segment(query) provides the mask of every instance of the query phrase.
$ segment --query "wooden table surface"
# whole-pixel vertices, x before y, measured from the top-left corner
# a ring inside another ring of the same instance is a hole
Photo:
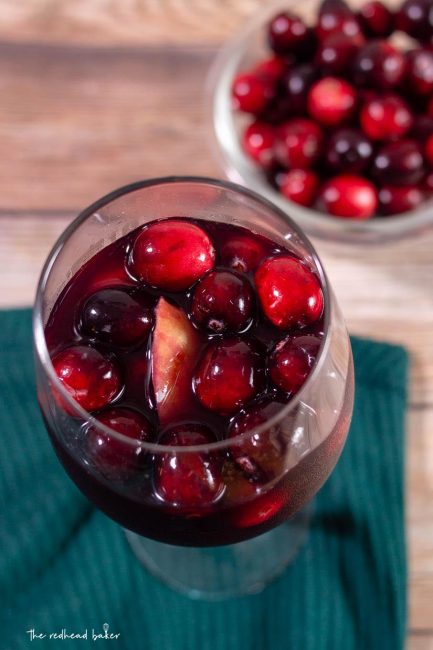
[[[96,1],[0,0],[0,140],[3,151],[0,162],[0,307],[31,305],[40,268],[55,239],[80,209],[117,186],[146,177],[183,173],[222,176],[208,145],[210,125],[203,100],[203,87],[208,68],[220,43],[260,4],[260,0],[148,0]],[[420,238],[382,247],[344,247],[315,242],[325,264],[352,333],[404,344],[411,353],[410,403],[407,427],[407,529],[409,564],[409,650],[433,650],[433,230]]]

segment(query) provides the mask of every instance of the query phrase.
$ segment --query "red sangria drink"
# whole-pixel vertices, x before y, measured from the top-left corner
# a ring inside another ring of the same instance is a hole
[[[181,588],[214,594],[216,585],[207,583],[200,562],[212,560],[213,581],[223,554],[232,553],[230,576],[216,591],[223,594],[250,590],[262,585],[288,562],[290,519],[308,503],[331,472],[342,450],[349,426],[353,402],[353,369],[348,335],[317,255],[306,238],[284,213],[254,194],[230,183],[205,179],[175,178],[142,182],[116,191],[84,211],[59,240],[48,259],[40,281],[34,314],[38,399],[55,451],[73,481],[98,508],[127,529],[134,549],[146,565]],[[199,583],[174,575],[186,567]],[[235,544],[236,563],[230,546],[221,551],[213,547]],[[199,547],[212,547],[204,556]]]

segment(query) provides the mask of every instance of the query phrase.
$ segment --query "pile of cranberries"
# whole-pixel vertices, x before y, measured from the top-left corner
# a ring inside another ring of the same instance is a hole
[[[367,1],[357,13],[342,0],[324,0],[319,7],[315,26],[308,26],[294,13],[287,11],[274,16],[267,26],[267,41],[272,54],[249,70],[237,75],[232,84],[233,109],[252,115],[254,119],[243,131],[242,146],[247,155],[261,167],[269,183],[291,201],[337,217],[359,219],[398,214],[414,209],[433,195],[433,0],[405,0],[395,13],[377,0]]]
[[[46,336],[56,373],[66,389],[84,409],[92,412],[99,421],[135,441],[154,442],[176,446],[203,445],[237,435],[264,422],[299,390],[315,363],[323,334],[324,297],[320,281],[306,262],[268,238],[233,225],[172,217],[150,223],[98,252],[72,279],[59,298],[46,327]],[[225,489],[223,477],[224,455],[197,452],[178,456],[168,453],[158,455],[153,470],[155,492],[160,500],[187,510],[216,501]],[[92,460],[106,476],[125,474],[140,460],[141,448],[108,436],[95,426],[86,429],[86,445]],[[266,477],[266,460],[271,454],[269,439],[256,439],[232,448],[228,455],[239,468],[246,483]],[[68,408],[60,398],[60,407]]]

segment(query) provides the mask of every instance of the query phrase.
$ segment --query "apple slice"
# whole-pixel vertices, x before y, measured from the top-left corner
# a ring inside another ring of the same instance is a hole
[[[200,348],[200,341],[199,336],[182,310],[172,305],[163,298],[160,298],[156,307],[156,321],[152,344],[152,353],[151,357],[153,386],[160,423],[165,425],[190,413],[194,397],[192,389],[192,377]]]

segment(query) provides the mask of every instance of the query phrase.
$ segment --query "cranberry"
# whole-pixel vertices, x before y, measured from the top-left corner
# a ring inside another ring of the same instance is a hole
[[[223,243],[219,252],[220,261],[221,265],[228,267],[236,271],[245,273],[254,270],[262,260],[266,253],[266,249],[257,236],[246,235],[235,235]]]
[[[302,336],[290,337],[277,344],[271,355],[269,365],[271,378],[275,385],[289,395],[293,395],[301,388],[310,372],[315,362],[321,343],[320,339],[315,336],[309,335]]]
[[[422,184],[422,189],[426,192],[429,197],[433,194],[433,172],[429,172],[425,177]]]
[[[135,442],[133,443],[119,440],[105,433],[96,426],[90,426],[87,431],[87,443],[90,456],[93,462],[105,473],[116,473],[131,470],[142,462],[144,453],[138,442],[150,442],[152,431],[148,420],[139,412],[126,408],[112,408],[98,414],[97,419],[101,423]]]
[[[280,85],[287,107],[287,112],[301,114],[306,113],[308,92],[311,86],[317,78],[317,70],[313,65],[306,63],[291,67],[283,77]]]
[[[357,85],[376,88],[380,90],[392,88],[398,84],[403,79],[406,67],[405,59],[402,53],[389,43],[385,41],[378,40],[368,42],[360,48],[354,62],[354,80]]]
[[[371,160],[373,153],[373,148],[371,143],[367,137],[358,129],[352,128],[342,128],[335,132],[328,141],[326,149],[326,164],[333,170],[340,172],[346,171],[350,173],[358,173],[365,170]]]
[[[347,120],[352,114],[355,108],[356,102],[356,91],[350,84],[343,80],[333,77],[325,77],[314,84],[310,90],[308,100],[308,108],[310,115],[322,124],[329,126],[335,126]]]
[[[279,256],[267,259],[260,265],[255,274],[255,281],[262,309],[267,318],[276,326],[283,329],[294,327],[301,327],[316,322],[322,314],[324,301],[322,291],[319,280],[316,276],[305,264],[295,257],[285,256]]]
[[[345,73],[350,69],[353,59],[358,49],[358,44],[350,37],[342,33],[337,32],[330,35],[324,39],[319,45],[316,55],[315,62],[326,74],[335,75],[340,75]]]
[[[273,128],[266,123],[255,121],[246,128],[243,139],[243,147],[248,156],[265,168],[270,166],[273,161],[273,154],[275,137]]]
[[[293,52],[297,52],[304,44],[308,37],[308,29],[301,19],[297,15],[290,12],[284,12],[275,16],[269,24],[268,31],[268,41],[271,49],[277,54],[289,54]]]
[[[144,227],[134,242],[132,253],[132,270],[136,277],[146,284],[159,289],[170,291],[182,291],[189,287],[208,271],[212,269],[214,264],[215,253],[212,243],[206,233],[199,227],[191,223],[177,219],[167,219]]]
[[[196,324],[216,333],[228,332],[239,332],[246,329],[250,324],[253,316],[254,298],[253,290],[247,278],[237,273],[224,270],[211,271],[196,285],[192,298],[191,312],[193,320]]]
[[[224,489],[221,471],[221,460],[217,452],[205,451],[201,452],[182,449],[190,446],[207,445],[216,441],[212,432],[204,425],[194,423],[175,426],[162,435],[158,443],[180,448],[178,452],[174,450],[159,454],[155,460],[155,471],[154,478],[156,494],[161,499],[172,507],[185,512],[206,509],[222,496]]]
[[[368,37],[388,37],[392,32],[394,28],[393,20],[393,16],[390,10],[381,2],[377,0],[373,0],[363,4],[359,11],[358,17],[364,32]]]
[[[229,439],[244,434],[241,440],[231,443],[230,452],[235,463],[244,475],[255,482],[265,482],[281,476],[285,459],[285,440],[279,425],[267,428],[259,433],[255,432],[250,435],[246,432],[251,432],[266,423],[282,409],[285,405],[274,401],[260,403],[249,408],[244,412],[236,415],[230,426],[229,433]]]
[[[248,528],[263,524],[276,516],[283,508],[287,504],[288,496],[286,490],[280,491],[274,488],[269,491],[259,495],[249,502],[243,504],[241,508],[237,509],[232,523],[239,528]]]
[[[363,39],[359,22],[353,13],[346,4],[333,1],[335,2],[323,2],[319,12],[316,30],[317,37],[321,40],[333,33],[340,33],[355,39]]]
[[[429,95],[433,90],[433,51],[426,49],[416,49],[407,53],[407,80],[410,90],[420,95]],[[432,14],[433,12],[433,4],[432,6]]]
[[[274,81],[276,81],[281,78],[287,69],[288,64],[286,59],[278,56],[273,56],[268,58],[261,61],[254,69],[254,74],[267,77]]]
[[[256,115],[262,112],[274,95],[274,83],[272,79],[265,75],[261,75],[250,73],[243,73],[236,76],[232,86],[232,92],[233,108],[240,111],[254,114]]]
[[[406,0],[402,5],[396,15],[396,28],[423,42],[429,42],[433,36],[433,14],[431,0]]]
[[[425,157],[427,162],[431,169],[432,167],[433,169],[433,133],[428,139],[426,143],[425,150]]]
[[[153,319],[151,306],[149,298],[138,292],[119,287],[119,288],[104,289],[95,293],[87,299],[83,306],[81,318],[81,328],[84,334],[95,337],[104,342],[116,345],[126,345],[133,344],[144,338],[150,331]]]
[[[385,144],[378,152],[373,162],[372,169],[372,174],[379,183],[385,185],[412,185],[418,183],[422,178],[424,171],[424,164],[422,152],[420,144],[412,140],[399,140],[401,141],[392,142]]]
[[[281,163],[290,168],[299,168],[304,169],[310,167],[318,158],[323,137],[322,131],[320,127],[312,121],[301,118],[297,118],[280,126],[277,130],[275,148],[276,156]]]
[[[66,389],[81,407],[89,411],[99,409],[107,405],[118,393],[121,387],[119,375],[115,364],[94,348],[85,346],[75,346],[63,350],[54,357],[52,363],[59,379]]]
[[[341,175],[333,178],[324,184],[319,193],[319,197],[318,202],[321,209],[328,213],[338,217],[344,217],[362,220],[371,217],[375,213],[377,206],[377,193],[373,184],[367,180],[359,176],[353,175]]]
[[[297,169],[292,169],[286,173],[285,178],[281,185],[280,191],[287,199],[304,206],[311,206],[315,200],[319,182],[317,175],[313,172],[309,170]]]
[[[411,111],[407,104],[399,96],[393,95],[386,95],[382,97],[378,96],[365,103],[361,111],[360,120],[362,128],[367,135],[373,140],[387,140],[401,137],[411,128],[413,121],[413,116]]]
[[[424,199],[424,195],[421,189],[416,186],[384,186],[379,191],[379,210],[380,214],[388,216],[405,212],[412,210],[419,206]]]
[[[210,343],[205,350],[196,368],[194,379],[194,385],[196,394],[203,405],[209,409],[226,415],[234,412],[246,404],[258,393],[262,386],[262,364],[261,355],[250,343],[237,338],[222,340],[217,340]]]

